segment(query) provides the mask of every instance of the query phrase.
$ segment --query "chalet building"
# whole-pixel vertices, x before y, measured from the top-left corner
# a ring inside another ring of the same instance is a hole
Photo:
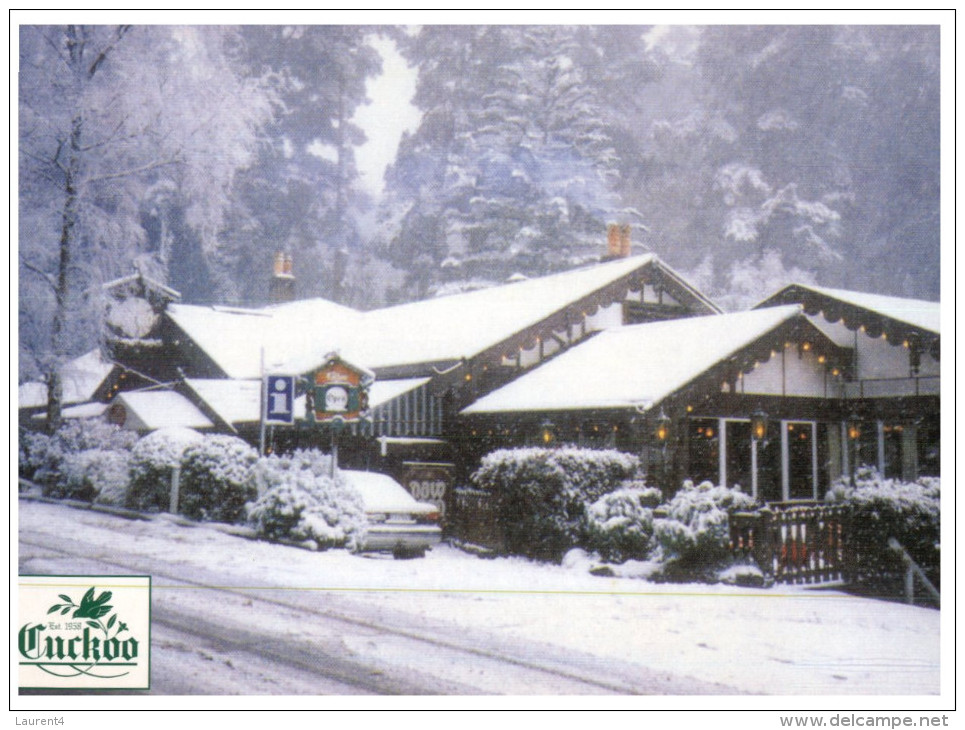
[[[333,353],[375,373],[369,396],[370,419],[336,434],[343,464],[402,474],[408,466],[445,467],[450,482],[465,480],[481,455],[498,447],[543,443],[572,443],[614,447],[641,454],[652,481],[668,488],[686,478],[738,486],[766,502],[819,498],[831,481],[862,464],[875,465],[889,477],[938,473],[940,390],[939,304],[810,287],[789,286],[748,312],[726,314],[654,255],[631,255],[626,230],[610,228],[605,261],[583,268],[481,290],[362,312],[319,298],[298,300],[291,259],[280,254],[271,279],[272,304],[261,308],[185,305],[176,292],[138,275],[108,284],[110,338],[100,380],[87,384],[64,412],[65,417],[97,415],[141,432],[172,425],[236,434],[271,451],[312,446],[328,449],[331,436],[307,420],[304,387],[294,402],[296,426],[262,429],[261,378],[272,373],[311,378]],[[21,421],[42,424],[38,385],[21,386]]]

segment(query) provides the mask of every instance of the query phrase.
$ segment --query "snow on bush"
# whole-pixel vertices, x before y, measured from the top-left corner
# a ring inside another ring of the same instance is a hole
[[[79,452],[67,454],[63,457],[57,479],[50,486],[47,491],[49,496],[89,501],[119,506],[124,504],[129,482],[129,468],[130,454],[126,451],[95,449],[88,449]]]
[[[33,479],[37,470],[44,464],[51,437],[44,433],[30,430],[20,427],[18,435],[18,466],[19,476],[26,479]]]
[[[246,503],[257,496],[256,488],[249,481],[251,470],[258,459],[257,451],[242,439],[228,435],[215,434],[204,436],[202,440],[186,448],[181,458],[182,469],[179,502],[179,512],[194,520],[235,523],[244,521]]]
[[[570,447],[556,448],[527,448],[498,450],[484,457],[479,468],[472,476],[473,485],[495,496],[498,520],[504,531],[507,552],[545,560],[559,561],[567,550],[582,543],[585,534],[586,506],[619,487],[622,482],[633,477],[639,469],[638,457],[613,450],[595,450]]]
[[[847,477],[834,482],[826,500],[847,505],[851,508],[850,542],[855,550],[858,581],[883,589],[900,589],[904,567],[898,554],[888,547],[889,538],[895,538],[907,550],[936,586],[940,586],[940,478],[924,477],[912,483],[883,478],[874,468],[864,467],[856,472],[854,488]]]
[[[658,489],[639,486],[640,482],[627,482],[619,489],[604,495],[587,507],[586,546],[597,553],[605,560],[612,562],[623,562],[630,559],[644,559],[652,548],[653,526],[653,508],[661,502],[661,494]]]
[[[367,522],[361,495],[345,481],[340,472],[336,470],[334,479],[331,475],[331,457],[314,450],[299,450],[289,455],[261,458],[252,470],[249,479],[249,484],[263,495],[247,507],[248,521],[260,535],[270,539],[284,539],[299,542],[310,540],[315,542],[317,549],[344,547],[354,551],[362,547],[366,533]]]
[[[663,514],[654,520],[654,538],[657,550],[657,557],[664,565],[664,577],[675,579],[716,580],[718,570],[731,560],[729,525],[729,512],[737,510],[754,510],[758,506],[752,497],[738,490],[717,486],[709,482],[703,482],[696,486],[689,480],[663,508]]]
[[[177,427],[157,430],[140,439],[134,446],[131,453],[130,478],[127,506],[133,509],[147,511],[160,511],[167,510],[170,504],[171,477],[174,468],[180,467],[182,455],[188,447],[198,443],[204,438],[201,434],[191,429]]]
[[[32,477],[42,485],[44,494],[48,496],[64,496],[66,476],[62,473],[65,467],[64,461],[69,456],[90,450],[123,451],[130,449],[137,438],[136,434],[121,429],[100,419],[69,419],[53,434],[49,436],[38,434],[30,437],[29,448],[32,450],[28,460],[33,470]]]

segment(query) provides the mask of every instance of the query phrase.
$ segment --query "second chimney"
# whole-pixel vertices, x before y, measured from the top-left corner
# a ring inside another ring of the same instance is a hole
[[[607,253],[604,260],[611,260],[630,256],[631,250],[631,227],[627,224],[623,225],[612,223],[607,225]]]
[[[295,299],[295,278],[292,271],[293,264],[291,255],[279,252],[275,254],[273,266],[273,274],[270,281],[269,298],[270,303],[275,304],[290,302]]]

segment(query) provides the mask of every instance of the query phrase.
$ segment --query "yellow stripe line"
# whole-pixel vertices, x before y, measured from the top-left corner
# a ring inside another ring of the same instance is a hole
[[[163,584],[154,584],[153,589],[191,589],[245,591],[292,591],[315,592],[376,593],[463,594],[522,595],[601,596],[634,597],[703,597],[750,598],[853,598],[847,595],[809,595],[801,593],[781,593],[763,592],[759,594],[738,594],[703,592],[645,592],[538,590],[491,589],[467,589],[447,588],[433,589],[373,587],[322,587],[286,586],[218,586]]]

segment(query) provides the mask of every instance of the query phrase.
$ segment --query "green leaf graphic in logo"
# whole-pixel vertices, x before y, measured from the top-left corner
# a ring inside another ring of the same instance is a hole
[[[119,635],[129,630],[128,625],[119,619],[117,614],[109,616],[106,620],[101,620],[113,610],[113,606],[108,603],[113,595],[111,591],[103,591],[100,595],[96,595],[96,587],[90,587],[77,605],[68,595],[60,594],[59,598],[66,603],[52,604],[47,611],[48,615],[58,612],[63,616],[73,611],[71,618],[88,619],[85,623],[87,627],[95,629],[103,633],[104,637],[103,641],[116,640]],[[99,656],[92,661],[72,663],[34,663],[43,671],[60,677],[86,675],[102,679],[111,679],[126,675],[126,671],[119,674],[103,674],[104,669],[99,669],[103,657]],[[62,674],[66,665],[73,670],[73,674]]]
[[[111,591],[104,591],[99,597],[94,598],[95,588],[91,587],[84,595],[78,608],[72,615],[72,618],[86,618],[97,619],[109,613],[113,607],[105,604],[112,596]]]

